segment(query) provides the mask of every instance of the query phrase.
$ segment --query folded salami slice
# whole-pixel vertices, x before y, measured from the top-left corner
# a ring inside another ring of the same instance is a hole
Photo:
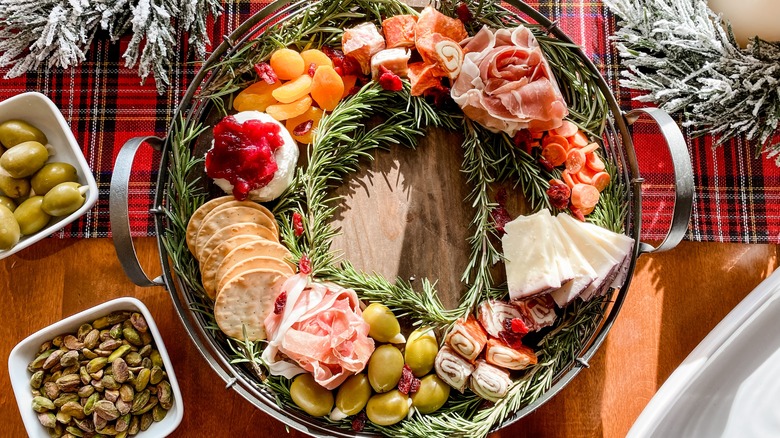
[[[473,316],[469,316],[466,321],[460,320],[456,323],[446,337],[445,342],[457,353],[469,361],[474,361],[482,351],[487,342],[487,336],[483,328]]]
[[[470,387],[472,391],[484,399],[495,402],[505,397],[512,383],[507,371],[489,364],[483,360],[477,361],[477,366],[470,378]]]
[[[479,305],[478,310],[478,319],[482,326],[489,335],[498,338],[501,332],[507,330],[506,325],[506,320],[511,320],[517,318],[523,319],[519,309],[513,305],[499,300],[486,300]]]
[[[537,331],[554,323],[557,317],[555,313],[555,305],[554,301],[550,295],[543,295],[524,300],[514,302],[522,315],[527,327],[531,331]]]
[[[387,47],[390,48],[402,47],[411,48],[415,46],[415,26],[417,22],[417,17],[413,15],[397,15],[385,19],[382,23],[382,28],[385,38]]]
[[[453,351],[448,345],[444,345],[437,354],[435,361],[435,368],[437,376],[443,380],[449,385],[462,393],[468,383],[469,378],[476,368],[469,362]]]
[[[511,347],[499,339],[490,339],[487,344],[486,349],[485,358],[488,363],[499,367],[514,370],[520,370],[537,363],[537,357],[534,351],[527,346],[521,345],[516,348]]]

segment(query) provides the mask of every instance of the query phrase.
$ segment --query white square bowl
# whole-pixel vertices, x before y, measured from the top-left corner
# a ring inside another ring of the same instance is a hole
[[[43,131],[54,152],[47,162],[65,162],[74,166],[77,170],[80,184],[88,187],[85,203],[76,211],[67,216],[52,219],[48,225],[37,233],[27,236],[23,236],[17,244],[9,250],[0,250],[0,259],[7,257],[29,246],[59,230],[82,215],[94,206],[98,199],[98,189],[95,179],[75,138],[62,114],[53,102],[45,95],[35,92],[28,92],[13,97],[0,102],[0,123],[14,119],[26,121]]]
[[[147,431],[138,433],[137,437],[164,437],[173,432],[181,422],[183,415],[182,395],[168,354],[156,324],[146,306],[140,301],[131,297],[123,297],[99,305],[83,311],[42,329],[19,342],[10,353],[8,361],[8,368],[12,386],[22,418],[29,436],[33,438],[45,438],[49,436],[48,432],[40,423],[31,406],[33,397],[29,383],[32,374],[27,370],[27,366],[37,356],[40,345],[59,335],[77,332],[79,326],[116,311],[132,311],[141,313],[145,318],[156,347],[160,354],[172,389],[174,400],[172,407],[162,421],[153,423]]]

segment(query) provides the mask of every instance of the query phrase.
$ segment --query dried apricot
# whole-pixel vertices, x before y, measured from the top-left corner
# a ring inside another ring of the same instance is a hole
[[[233,100],[233,106],[236,111],[246,111],[250,110],[263,111],[270,105],[277,103],[277,100],[272,96],[272,92],[282,85],[278,82],[272,84],[268,84],[262,80],[253,84],[240,92]]]
[[[344,83],[339,75],[332,67],[324,66],[318,67],[312,80],[311,92],[311,96],[321,109],[328,111],[332,111],[340,101],[344,91]]]
[[[315,64],[317,67],[325,65],[333,68],[333,63],[331,59],[323,52],[319,50],[315,49],[310,49],[302,51],[300,54],[304,61],[304,65],[308,68],[311,64]]]
[[[301,75],[301,76],[284,84],[272,92],[273,97],[281,103],[291,103],[307,95],[311,91],[312,78],[307,75]]]
[[[300,115],[306,112],[311,107],[312,99],[307,95],[294,102],[286,104],[279,104],[271,105],[266,108],[266,113],[276,120],[281,121],[289,119]]]
[[[272,53],[270,60],[270,64],[280,80],[290,80],[295,79],[303,74],[306,66],[302,57],[298,52],[290,49],[279,49]]]
[[[318,125],[324,113],[321,109],[312,106],[304,113],[298,116],[289,119],[284,123],[287,129],[296,141],[306,144],[313,142],[313,131]],[[312,121],[312,125],[308,132],[302,135],[295,135],[294,132],[296,128],[308,121]]]

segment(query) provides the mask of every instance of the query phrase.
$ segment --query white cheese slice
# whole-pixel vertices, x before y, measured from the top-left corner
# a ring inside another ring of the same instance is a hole
[[[616,233],[589,223],[584,223],[583,227],[602,247],[606,251],[618,262],[611,278],[611,286],[622,285],[627,273],[628,262],[633,248],[634,240],[626,235]],[[603,293],[604,289],[599,291]]]
[[[569,264],[573,271],[574,277],[560,288],[552,292],[551,295],[559,307],[564,307],[576,298],[589,286],[597,279],[598,275],[587,259],[580,250],[574,239],[570,238],[557,218],[553,222],[555,230],[568,256]]]
[[[612,280],[618,264],[618,260],[608,253],[587,229],[583,228],[584,223],[564,213],[557,214],[558,221],[568,236],[571,241],[579,250],[591,266],[596,274],[595,280],[580,293],[580,297],[586,301],[592,297],[596,292],[601,290],[603,286]]]
[[[509,293],[512,300],[517,300],[548,292],[561,286],[561,279],[557,257],[558,253],[553,231],[551,217],[548,210],[543,210],[535,214],[527,216],[520,216],[505,225],[506,234],[502,238],[502,242]]]

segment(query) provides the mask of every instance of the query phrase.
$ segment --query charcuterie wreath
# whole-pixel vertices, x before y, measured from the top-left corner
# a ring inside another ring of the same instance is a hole
[[[165,210],[170,221],[163,239],[181,282],[200,294],[197,308],[213,331],[234,353],[230,359],[251,369],[259,387],[272,391],[281,407],[302,411],[333,427],[398,436],[481,436],[547,391],[561,372],[567,370],[601,321],[611,292],[631,259],[633,240],[622,234],[628,198],[625,182],[601,144],[608,107],[593,75],[571,44],[555,39],[539,26],[525,25],[496,3],[448,3],[417,10],[394,0],[320,0],[243,42],[213,68],[197,99],[212,106],[214,117],[178,121],[171,138],[170,182]],[[411,154],[418,139],[434,127],[462,135],[462,168],[472,190],[465,203],[473,207],[469,262],[462,274],[463,295],[459,307],[447,310],[438,299],[434,279],[392,280],[359,270],[331,250],[332,218],[339,201],[332,191],[378,149],[408,147]],[[496,185],[507,184],[519,191],[530,206],[524,214],[510,214]],[[194,145],[208,138],[205,156]]]

